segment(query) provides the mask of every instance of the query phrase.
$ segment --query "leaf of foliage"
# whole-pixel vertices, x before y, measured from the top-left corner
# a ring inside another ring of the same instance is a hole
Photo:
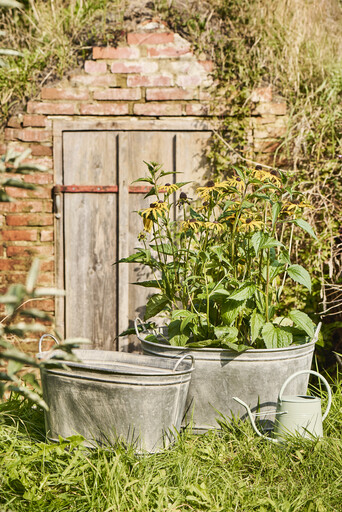
[[[290,319],[293,321],[294,325],[301,329],[302,330],[312,338],[314,335],[315,331],[315,327],[316,327],[314,323],[307,314],[301,311],[297,310],[292,310],[289,314]]]
[[[276,326],[270,322],[266,322],[262,329],[262,336],[265,344],[267,348],[280,348],[289,346],[292,342],[292,334],[283,328]]]
[[[310,224],[306,221],[302,219],[295,219],[292,221],[290,221],[305,231],[309,234],[316,240],[317,240],[317,237],[313,229]]]
[[[246,300],[250,298],[254,295],[256,289],[256,285],[255,284],[245,283],[239,289],[235,291],[230,295],[230,299],[234,299],[236,301],[242,301]]]
[[[151,296],[148,301],[146,307],[146,311],[144,316],[144,320],[147,320],[152,317],[156,315],[165,308],[165,307],[169,302],[169,298],[164,294],[156,294],[152,296]]]
[[[251,338],[252,343],[259,337],[261,329],[265,323],[265,319],[255,308],[250,318]]]
[[[148,280],[150,281],[134,282],[131,284],[141,286],[143,287],[154,288],[159,288],[159,282],[156,280]]]
[[[287,270],[289,276],[295,281],[303,285],[311,292],[311,279],[309,274],[308,271],[298,264],[294,264],[294,265],[289,266]]]
[[[242,302],[234,300],[230,300],[221,305],[221,317],[224,324],[228,326],[232,324],[244,306],[244,302],[240,303]]]

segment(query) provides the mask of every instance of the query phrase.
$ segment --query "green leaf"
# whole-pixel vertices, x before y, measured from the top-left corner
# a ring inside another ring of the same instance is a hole
[[[148,280],[150,281],[134,282],[130,284],[141,286],[144,287],[155,288],[159,288],[159,282],[155,280]]]
[[[165,306],[169,303],[169,299],[166,295],[162,294],[154,294],[148,301],[146,307],[146,311],[144,316],[144,320],[148,320],[150,318],[156,315],[165,308]]]
[[[264,341],[267,348],[280,348],[289,346],[292,342],[292,334],[283,328],[274,326],[271,322],[267,322],[262,329],[262,336]]]
[[[272,226],[273,228],[278,218],[281,208],[281,203],[277,202],[272,205]]]
[[[215,336],[220,340],[225,343],[231,342],[235,342],[237,339],[239,332],[237,328],[232,326],[219,326],[214,328]]]
[[[315,329],[316,327],[314,323],[307,314],[301,311],[297,310],[292,310],[289,314],[290,319],[292,320],[295,325],[296,326],[302,330],[312,338],[314,335]]]
[[[290,277],[295,281],[303,285],[311,292],[311,279],[309,274],[307,270],[302,267],[301,265],[295,264],[288,267],[287,271]]]
[[[169,342],[171,346],[185,346],[188,340],[189,340],[189,336],[188,336],[184,334],[180,334],[176,335],[171,338],[169,338]]]
[[[316,240],[317,240],[317,237],[313,229],[309,223],[302,219],[296,219],[292,221],[290,221],[305,231],[309,234]]]
[[[239,289],[235,291],[230,295],[230,299],[234,299],[236,301],[243,301],[248,299],[252,297],[253,296],[256,289],[256,285],[247,283],[243,285],[239,288]]]
[[[263,316],[254,309],[254,310],[250,318],[251,335],[251,339],[252,343],[258,338],[260,333],[261,329],[265,323],[265,320]]]
[[[150,248],[156,251],[158,250],[161,254],[169,255],[173,255],[173,251],[177,250],[178,249],[174,246],[168,243],[160,243],[162,244],[154,245],[150,245]]]
[[[242,344],[237,344],[233,342],[229,341],[226,342],[224,339],[221,343],[227,346],[230,349],[239,353],[243,352],[246,350],[251,348],[252,347]]]
[[[232,300],[230,300],[221,305],[221,317],[224,324],[228,326],[232,324],[239,313],[243,308],[244,306],[244,302],[242,303],[238,301]]]

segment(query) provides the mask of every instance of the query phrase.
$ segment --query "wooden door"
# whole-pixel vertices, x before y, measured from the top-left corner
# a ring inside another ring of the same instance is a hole
[[[148,277],[142,267],[126,264],[112,265],[119,259],[130,254],[139,244],[137,236],[142,229],[142,221],[136,212],[148,206],[150,200],[145,198],[139,186],[132,186],[132,182],[147,173],[144,161],[154,161],[162,164],[167,171],[179,171],[183,173],[177,180],[187,181],[193,179],[200,182],[207,169],[204,154],[211,131],[196,131],[186,132],[166,130],[65,130],[62,134],[60,148],[62,152],[60,171],[56,173],[56,180],[60,186],[62,200],[61,215],[57,220],[57,282],[65,288],[66,295],[56,309],[56,323],[64,337],[82,336],[92,339],[94,348],[105,349],[135,350],[135,337],[120,338],[117,342],[117,335],[133,323],[135,316],[143,316],[144,305],[151,290],[131,284]]]

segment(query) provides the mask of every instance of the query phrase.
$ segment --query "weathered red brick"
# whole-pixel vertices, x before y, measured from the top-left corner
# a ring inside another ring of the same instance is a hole
[[[42,242],[52,242],[54,239],[54,234],[53,230],[42,230],[40,233],[40,238]]]
[[[159,33],[127,33],[127,43],[130,45],[146,45],[165,44],[174,42],[174,33],[163,32]]]
[[[254,142],[254,151],[264,153],[272,153],[279,147],[280,143],[280,142],[272,140],[270,141],[261,140],[257,140],[255,141]]]
[[[51,197],[51,188],[45,187],[40,187],[35,190],[31,190],[23,189],[15,187],[6,187],[6,190],[10,197],[17,198],[33,198],[50,199]]]
[[[186,113],[187,115],[200,116],[205,116],[209,115],[210,109],[209,105],[206,105],[202,103],[190,103],[192,104],[187,104],[185,108],[186,109]]]
[[[85,61],[84,68],[85,72],[91,74],[105,74],[107,70],[107,64],[104,62],[100,62],[88,60],[89,61]]]
[[[108,89],[94,92],[94,99],[99,100],[128,100],[126,101],[133,100],[141,100],[141,90],[138,88],[133,89],[133,88],[129,89],[125,88],[114,88],[112,89]]]
[[[54,286],[54,274],[51,272],[44,272],[46,273],[40,272],[39,277],[38,275],[37,285],[40,286],[46,286],[51,287],[53,284]]]
[[[28,260],[19,259],[19,260],[4,258],[5,259],[0,259],[0,270],[7,271],[24,271],[29,269],[30,267],[30,261]]]
[[[52,207],[53,203],[52,200],[48,201],[34,200],[29,200],[21,199],[23,200],[18,200],[14,202],[8,203],[0,203],[0,212],[6,212],[11,213],[18,212],[27,213],[52,212]]]
[[[53,183],[54,180],[52,172],[51,174],[41,172],[37,172],[29,175],[23,176],[23,180],[28,183],[30,183],[44,185]]]
[[[35,127],[46,127],[47,123],[47,119],[45,116],[41,115],[33,114],[34,115],[25,114],[23,117],[23,125],[24,127],[28,126]]]
[[[36,241],[37,239],[37,230],[32,230],[24,229],[26,230],[21,230],[17,229],[19,230],[3,230],[2,235],[3,240],[6,241]]]
[[[198,63],[200,66],[204,68],[204,70],[208,72],[208,73],[212,72],[214,67],[213,62],[214,61],[208,60],[199,60]]]
[[[165,58],[176,58],[185,55],[189,56],[192,55],[191,47],[190,46],[186,47],[180,47],[170,46],[172,47],[157,48],[153,47],[147,49],[147,53],[148,57]]]
[[[71,88],[63,89],[65,88],[50,88],[46,87],[41,90],[41,98],[45,100],[89,100],[89,92],[86,90]]]
[[[53,225],[53,216],[50,214],[11,214],[6,216],[6,221],[7,225],[12,226],[40,226]]]
[[[251,97],[251,101],[256,103],[261,102],[272,102],[272,85],[268,85],[270,86],[257,88],[252,91]]]
[[[79,84],[86,86],[101,87],[113,87],[117,86],[117,75],[105,75],[101,76],[95,75],[75,75],[70,78],[72,83]]]
[[[31,145],[30,148],[31,148],[32,156],[52,156],[52,148],[51,146],[37,145]]]
[[[266,114],[267,115],[271,114],[276,115],[285,115],[286,113],[286,103],[284,102],[278,102],[280,103],[273,102],[271,103],[266,102],[262,103],[258,103],[256,107],[252,112],[253,115],[262,115]]]
[[[138,59],[140,55],[140,52],[138,48],[120,47],[115,48],[111,47],[93,47],[93,59]]]
[[[120,73],[124,74],[127,73],[139,73],[146,74],[156,72],[158,69],[158,63],[145,60],[147,61],[131,62],[120,62],[120,61],[112,63],[111,68],[111,73]]]
[[[35,300],[29,303],[32,308],[37,308],[41,310],[42,311],[50,312],[54,312],[54,299],[44,298],[46,299]]]
[[[31,114],[37,114],[60,115],[72,115],[76,113],[76,105],[73,103],[53,103],[37,102],[29,101],[27,105],[27,112]]]
[[[33,245],[25,246],[11,245],[6,248],[7,257],[30,257],[38,255],[43,256],[52,257],[54,254],[54,247],[51,243],[51,245]]]
[[[190,75],[179,75],[176,79],[176,84],[181,87],[193,87],[201,85],[203,81],[203,77],[201,75],[193,74],[195,75],[188,74]]]
[[[83,115],[128,115],[128,105],[125,103],[100,103],[98,104],[84,104],[80,106],[80,113]]]
[[[22,116],[12,116],[8,121],[7,126],[13,128],[21,128]]]
[[[7,145],[5,144],[0,144],[0,154],[2,155],[6,153],[7,149]]]
[[[177,116],[182,114],[182,105],[173,103],[174,104],[158,103],[139,103],[134,105],[134,114],[138,115],[155,116],[164,116],[175,115]]]
[[[52,134],[51,130],[46,130],[30,128],[20,129],[21,130],[10,128],[5,128],[5,140],[20,140],[26,142],[43,142],[48,141],[52,139]]]
[[[161,101],[174,100],[192,100],[198,98],[198,94],[196,90],[188,90],[181,88],[169,88],[167,89],[157,88],[146,89],[146,100],[150,101],[151,100]]]
[[[146,86],[144,87],[173,86],[173,80],[171,77],[163,75],[157,76],[145,76],[138,74],[140,75],[131,75],[127,77],[127,87]]]

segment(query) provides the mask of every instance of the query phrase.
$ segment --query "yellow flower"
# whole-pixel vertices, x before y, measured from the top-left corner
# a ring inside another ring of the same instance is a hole
[[[283,203],[281,211],[281,213],[290,215],[296,212],[297,208],[313,208],[311,204],[305,201],[294,200],[292,201]]]
[[[239,218],[240,222],[239,228],[243,230],[245,229],[249,231],[253,231],[256,229],[261,229],[263,222],[259,220],[255,219],[251,217],[241,217],[240,220]]]
[[[195,232],[197,232],[201,226],[202,228],[205,224],[203,222],[192,218],[187,221],[183,221],[181,226],[182,231],[192,230]]]
[[[232,187],[236,188],[239,192],[242,192],[245,186],[245,184],[243,180],[238,176],[232,176],[234,177],[230,178],[224,182],[227,188],[228,187]]]
[[[213,180],[209,180],[204,187],[200,187],[197,189],[197,193],[199,197],[203,199],[204,201],[208,201],[210,198],[211,193],[216,190],[217,190],[217,188],[214,181]]]
[[[206,222],[205,223],[205,227],[212,230],[217,233],[224,231],[224,225],[220,223],[217,221],[208,221]]]
[[[279,187],[281,186],[281,180],[276,170],[267,171],[269,170],[263,170],[261,166],[257,166],[255,170],[252,173],[252,178],[256,179],[263,182],[268,181],[274,184]]]
[[[167,212],[168,208],[167,203],[162,201],[158,201],[150,204],[149,208],[146,209],[138,213],[143,217],[143,219],[144,229],[148,232],[150,232],[152,228],[153,223],[163,212]]]
[[[179,187],[177,184],[173,184],[167,183],[165,185],[161,186],[158,187],[158,192],[164,193],[167,196],[176,191],[180,188]]]

